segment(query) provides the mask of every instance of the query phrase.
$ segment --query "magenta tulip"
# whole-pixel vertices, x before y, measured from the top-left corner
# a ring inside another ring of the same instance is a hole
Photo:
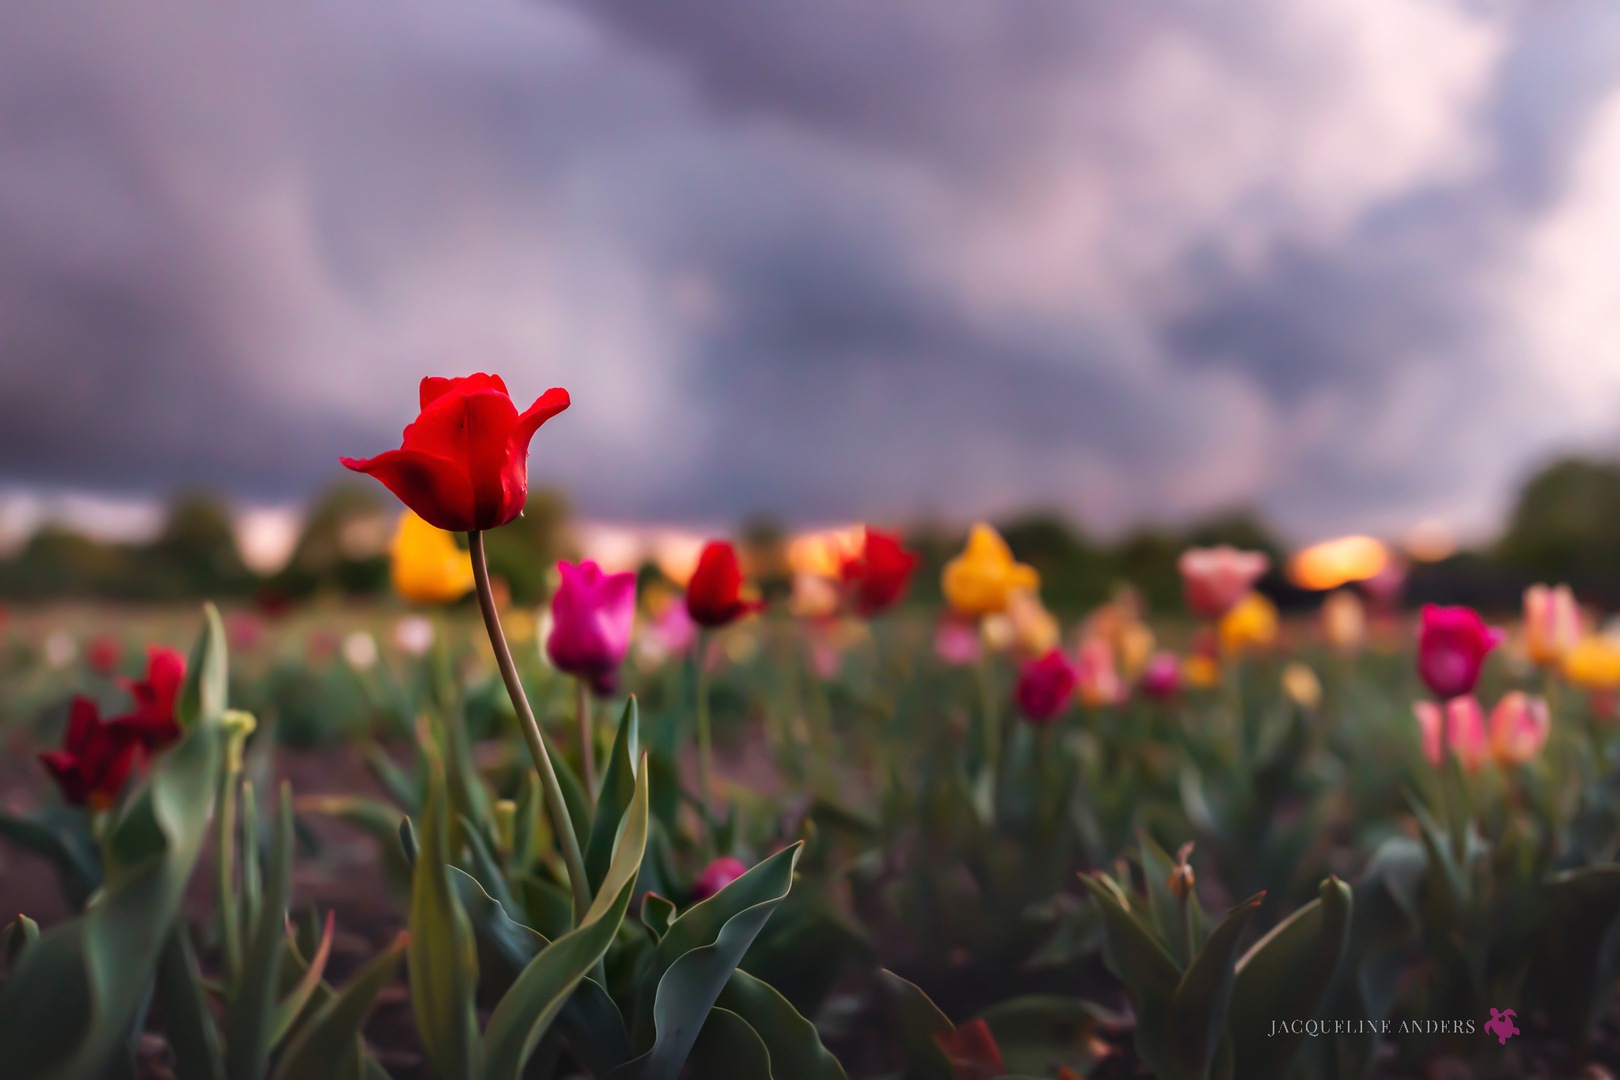
[[[747,872],[748,867],[735,857],[723,856],[710,863],[700,875],[692,888],[690,900],[694,903],[707,899],[716,894]]]
[[[1170,652],[1158,652],[1151,657],[1141,677],[1140,686],[1143,694],[1153,700],[1167,700],[1176,696],[1180,688],[1181,677],[1180,662],[1177,656]]]
[[[1423,682],[1438,699],[1446,701],[1472,692],[1479,679],[1482,664],[1486,654],[1503,640],[1503,632],[1487,626],[1473,609],[1465,607],[1442,607],[1430,604],[1422,608],[1418,649],[1418,669]]]
[[[1061,651],[1054,648],[1040,659],[1026,664],[1022,670],[1015,688],[1015,698],[1021,712],[1032,725],[1043,727],[1052,724],[1068,707],[1076,691],[1079,680],[1078,673]]]
[[[565,561],[557,565],[562,579],[551,603],[553,625],[546,642],[547,654],[558,669],[589,681],[598,693],[610,693],[616,682],[617,670],[628,650],[634,620],[636,575],[630,572],[606,575],[596,562],[587,560],[576,566]]]

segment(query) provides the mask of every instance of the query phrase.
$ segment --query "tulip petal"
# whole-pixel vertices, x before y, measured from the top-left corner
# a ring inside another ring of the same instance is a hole
[[[430,376],[423,379],[419,390],[420,410],[426,410],[431,403],[453,390],[459,389],[469,393],[476,390],[494,390],[504,395],[508,394],[507,388],[501,376],[490,374],[476,373],[472,376],[453,378]]]
[[[571,399],[567,390],[562,388],[551,388],[535,401],[531,407],[519,416],[516,430],[513,437],[513,450],[521,449],[526,452],[528,441],[543,423],[571,406]]]
[[[474,498],[472,488],[465,474],[456,462],[416,450],[401,449],[387,452],[366,460],[340,459],[343,465],[352,470],[374,476],[422,518],[436,527],[449,531],[467,531],[474,528]]]

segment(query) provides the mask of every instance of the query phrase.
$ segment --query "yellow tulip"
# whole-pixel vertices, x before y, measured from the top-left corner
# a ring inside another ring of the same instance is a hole
[[[948,562],[944,570],[942,584],[945,597],[951,607],[961,614],[976,617],[1002,612],[1007,608],[1009,596],[1014,590],[1036,591],[1039,586],[1039,574],[1030,566],[1016,562],[1003,538],[989,524],[977,523],[971,530],[967,545],[962,554]]]
[[[1314,710],[1320,705],[1324,690],[1316,673],[1308,666],[1297,661],[1290,663],[1285,667],[1281,677],[1281,684],[1286,697],[1307,710]]]
[[[1185,658],[1182,664],[1182,679],[1188,685],[1200,688],[1210,688],[1219,685],[1221,678],[1221,671],[1217,662],[1211,657],[1201,654],[1194,654]]]
[[[408,509],[401,519],[391,544],[391,578],[394,589],[403,598],[413,602],[435,604],[452,602],[462,597],[474,587],[474,577],[469,553],[458,549],[453,534],[434,527]]]
[[[1566,655],[1563,662],[1564,675],[1572,682],[1590,690],[1612,690],[1620,687],[1620,642],[1605,636],[1593,636],[1585,639]]]
[[[1220,621],[1218,630],[1222,648],[1228,655],[1236,655],[1252,649],[1263,649],[1274,643],[1278,630],[1278,614],[1275,605],[1262,594],[1251,592],[1238,602]]]

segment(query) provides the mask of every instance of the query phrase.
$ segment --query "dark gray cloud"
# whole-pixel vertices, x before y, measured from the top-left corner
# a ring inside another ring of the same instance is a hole
[[[335,457],[392,446],[424,373],[500,369],[519,396],[567,384],[577,404],[536,440],[535,471],[570,487],[589,514],[720,522],[763,507],[803,520],[1060,505],[1106,527],[1254,501],[1301,535],[1356,526],[1397,530],[1431,514],[1481,523],[1525,460],[1567,440],[1605,438],[1620,385],[1586,389],[1587,360],[1553,371],[1531,362],[1560,340],[1588,334],[1596,315],[1560,306],[1558,281],[1604,267],[1601,195],[1617,18],[1599,3],[1489,6],[1455,0],[1161,0],[1135,5],[937,0],[815,6],[716,0],[657,6],[608,0],[427,8],[386,4],[78,6],[31,0],[0,7],[0,483],[140,494],[203,481],[256,501],[302,497],[336,475]]]

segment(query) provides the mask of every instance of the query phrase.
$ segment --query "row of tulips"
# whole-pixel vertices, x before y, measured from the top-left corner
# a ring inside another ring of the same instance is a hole
[[[1355,593],[1334,593],[1322,612],[1323,653],[1284,651],[1276,608],[1256,589],[1266,556],[1224,548],[1187,551],[1181,562],[1188,606],[1203,623],[1182,653],[1165,649],[1128,593],[1086,619],[1073,643],[1040,601],[1040,580],[988,525],[977,526],[941,581],[947,608],[928,645],[883,613],[903,597],[917,561],[892,535],[865,528],[801,573],[786,611],[765,608],[724,541],[705,548],[681,600],[648,597],[643,629],[685,659],[689,677],[639,681],[649,707],[623,695],[638,615],[635,577],[564,562],[534,655],[512,652],[482,538],[522,509],[530,437],[569,400],[555,389],[520,414],[496,376],[423,380],[420,413],[397,450],[347,466],[378,477],[409,507],[393,546],[395,588],[422,605],[476,594],[506,720],[533,765],[481,763],[470,742],[477,695],[442,634],[416,658],[408,740],[366,756],[389,800],[282,793],[266,831],[253,792],[271,790],[265,727],[228,705],[224,625],[213,616],[188,663],[158,651],[116,720],[76,704],[64,746],[44,760],[78,818],[0,818],[0,832],[55,859],[82,914],[41,935],[19,920],[0,1008],[0,1056],[20,1077],[99,1077],[136,1042],[152,994],[180,1074],[212,1078],[375,1076],[381,1067],[361,1034],[366,1013],[404,958],[418,1043],[439,1077],[838,1077],[854,1071],[921,1078],[1113,1075],[1127,1047],[1160,1078],[1372,1076],[1391,1044],[1403,1069],[1443,1052],[1490,1076],[1515,1051],[1447,1029],[1380,1044],[1387,1023],[1477,1015],[1510,1001],[1536,1035],[1561,1038],[1570,1070],[1613,998],[1620,936],[1620,788],[1610,767],[1603,659],[1620,648],[1586,630],[1568,590],[1535,589],[1526,597],[1525,651],[1545,679],[1503,692],[1487,718],[1475,695],[1501,635],[1469,609],[1425,608],[1411,664],[1363,652],[1371,620]],[[373,834],[396,883],[409,934],[338,988],[324,978],[330,933],[318,920],[288,933],[295,816],[334,816]],[[757,719],[795,791],[751,794],[715,775],[716,720]],[[217,869],[211,922],[193,928],[179,904],[211,828]],[[769,663],[727,669],[725,647],[748,619]],[[555,740],[553,684],[571,678],[575,736]],[[1326,1015],[1375,1022],[1325,1039],[1298,1039],[1300,1025]],[[1595,708],[1561,687],[1597,692]],[[1433,697],[1414,701],[1412,672]]]

